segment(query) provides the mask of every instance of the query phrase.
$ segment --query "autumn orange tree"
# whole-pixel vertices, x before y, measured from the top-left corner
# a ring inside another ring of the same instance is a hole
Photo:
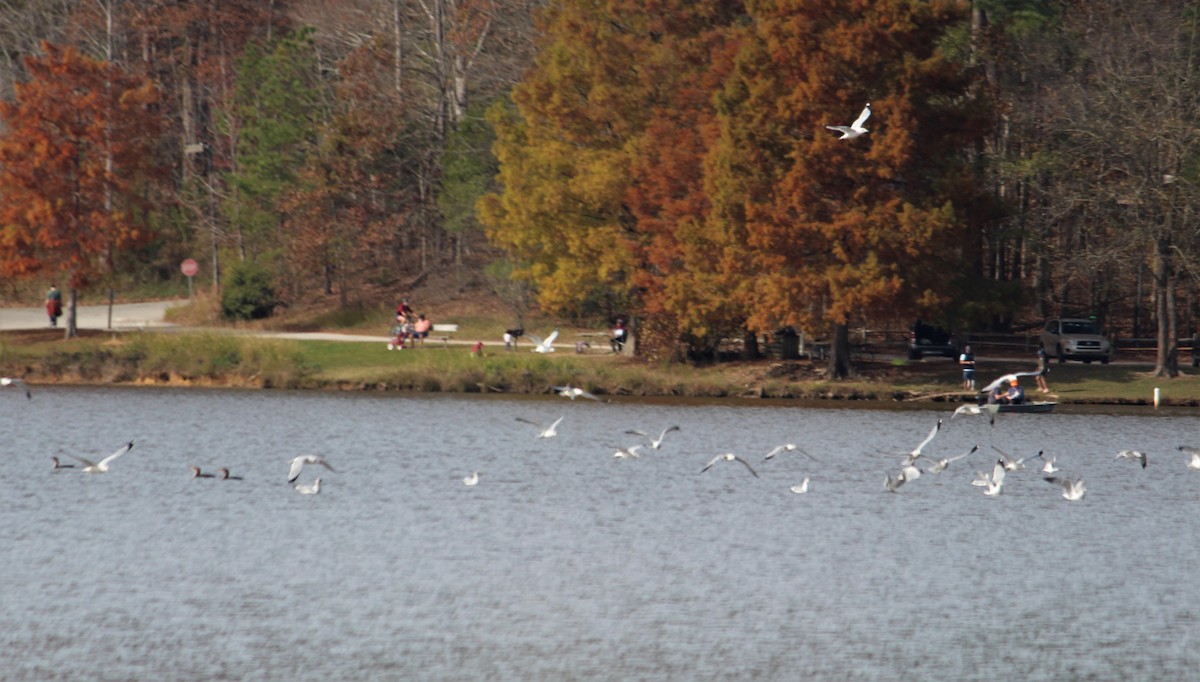
[[[727,235],[727,268],[741,273],[735,295],[746,302],[749,326],[763,330],[786,326],[827,331],[835,343],[829,373],[842,377],[849,371],[847,333],[850,323],[872,313],[890,315],[937,309],[949,303],[958,277],[971,257],[962,246],[979,184],[961,152],[983,129],[982,105],[972,97],[969,77],[936,49],[945,27],[961,20],[958,3],[905,0],[857,0],[835,3],[812,0],[766,0],[753,4],[753,39],[744,41],[735,71],[720,94],[721,138],[709,157],[710,186],[714,188],[711,232]],[[865,136],[843,140],[825,125],[848,125],[869,101],[872,108]]]
[[[746,15],[743,3],[737,0],[711,0],[704,2],[681,2],[669,0],[650,10],[638,71],[650,86],[649,116],[633,155],[625,199],[637,223],[636,234],[630,237],[637,269],[632,281],[638,293],[637,310],[642,314],[639,349],[646,355],[677,358],[687,353],[706,356],[725,338],[744,335],[747,310],[736,293],[739,274],[725,266],[738,243],[710,230],[711,190],[705,174],[705,157],[720,139],[715,95],[731,72],[740,41],[748,35],[741,25]]]
[[[70,48],[43,42],[42,55],[26,58],[30,79],[16,87],[15,101],[0,104],[5,133],[0,139],[0,265],[0,275],[25,278],[42,271],[62,275],[69,289],[66,333],[73,336],[75,290],[113,272],[122,251],[145,243],[153,237],[151,207],[161,175],[155,146],[160,122],[154,110],[158,93],[149,80],[127,74],[113,64],[91,59]]]

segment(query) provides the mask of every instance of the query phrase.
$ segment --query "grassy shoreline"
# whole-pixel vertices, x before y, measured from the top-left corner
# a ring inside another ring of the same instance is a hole
[[[909,401],[964,402],[973,396],[960,390],[957,364],[942,358],[913,362],[868,362],[860,364],[855,378],[834,382],[820,377],[821,367],[805,361],[732,362],[709,366],[661,365],[604,353],[538,355],[527,352],[506,352],[495,343],[477,358],[461,345],[444,348],[437,344],[390,352],[380,344],[331,341],[295,341],[210,332],[178,333],[140,332],[123,333],[87,332],[82,338],[66,341],[53,329],[0,333],[0,373],[38,384],[191,386],[401,392],[547,394],[556,386],[571,384],[603,396],[835,400],[850,401]],[[1153,378],[1141,365],[1054,365],[1049,378],[1052,393],[1046,397],[1027,386],[1031,399],[1048,398],[1062,403],[1152,405],[1154,389],[1159,387],[1163,406],[1200,406],[1200,376],[1190,369],[1176,379]],[[1025,368],[982,361],[978,373],[983,380]]]

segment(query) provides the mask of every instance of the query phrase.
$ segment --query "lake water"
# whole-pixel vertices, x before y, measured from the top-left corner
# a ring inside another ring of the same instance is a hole
[[[1200,591],[1196,578],[1200,471],[1189,471],[1176,445],[1200,443],[1198,412],[1136,409],[1000,417],[994,429],[978,416],[950,420],[948,409],[885,410],[772,403],[570,402],[563,399],[36,387],[32,403],[13,390],[0,393],[8,467],[0,519],[2,680],[331,680],[335,679],[544,680],[798,680],[1180,680],[1200,677]],[[1087,497],[1068,503],[1034,466],[1008,475],[1002,495],[988,498],[970,480],[995,460],[994,445],[1016,455],[1053,454],[1064,471],[1085,478]],[[900,458],[922,440],[940,415],[946,425],[925,451],[947,457],[981,444],[980,452],[889,494],[881,486]],[[102,476],[50,470],[50,456],[62,453],[99,459],[132,438],[137,444]],[[323,480],[320,495],[300,495],[285,482],[290,457],[309,452],[325,455],[336,471],[307,466],[299,481]],[[658,430],[676,424],[661,448],[632,461],[613,458],[615,447],[635,444],[625,429]],[[228,467],[241,481],[190,478],[189,466]],[[516,416],[547,423],[565,414],[557,437],[544,440]],[[797,442],[820,462],[791,451],[764,463],[763,454],[784,442]],[[762,477],[732,461],[699,471],[714,455],[739,452]],[[1150,452],[1148,469],[1113,456],[1126,447]],[[477,469],[481,482],[468,488],[461,479]],[[808,476],[809,494],[788,491]]]

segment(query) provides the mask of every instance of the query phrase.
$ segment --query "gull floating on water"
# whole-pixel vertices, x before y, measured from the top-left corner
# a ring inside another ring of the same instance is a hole
[[[1133,450],[1123,450],[1116,454],[1116,459],[1128,459],[1140,461],[1142,469],[1147,467],[1147,454],[1144,452]]]
[[[676,425],[668,427],[661,432],[657,439],[644,431],[633,429],[624,431],[628,434],[641,436],[649,440],[649,444],[651,448],[656,450],[660,448],[666,434],[673,432],[680,431],[680,427]]]
[[[120,449],[96,463],[86,459],[72,455],[72,457],[84,465],[81,471],[84,473],[106,473],[109,469],[109,464],[117,458],[130,450],[135,442],[131,441]]]
[[[230,475],[230,472],[228,468],[223,467],[219,469],[220,474],[221,474],[219,478],[222,480],[243,480],[243,476],[236,476]]]
[[[939,474],[947,468],[950,463],[964,458],[977,451],[980,445],[975,445],[967,452],[954,457],[936,459],[934,464],[928,469],[928,473]]]
[[[515,418],[517,421],[538,427],[539,431],[538,438],[550,438],[557,435],[557,427],[566,415],[560,417],[548,426],[520,417]]]
[[[793,493],[799,494],[803,494],[808,492],[809,483],[810,479],[807,477],[802,480],[800,484],[791,486],[790,489]]]
[[[857,119],[849,126],[826,126],[827,129],[842,133],[838,139],[851,139],[856,138],[868,132],[868,131],[863,125],[867,119],[871,114],[871,106],[868,102]]]
[[[721,461],[731,462],[736,461],[744,465],[755,477],[760,477],[757,473],[747,461],[733,453],[725,453],[716,456],[711,460],[702,468],[701,473],[703,473],[710,469],[713,465]]]
[[[1043,477],[1047,482],[1061,486],[1063,490],[1062,497],[1070,501],[1076,501],[1082,499],[1086,492],[1082,479],[1070,479],[1058,477]]]
[[[305,464],[318,464],[334,472],[332,467],[323,458],[310,454],[295,457],[290,462],[290,468],[288,476],[288,484],[294,483],[299,476]]]
[[[544,340],[540,337],[532,334],[525,335],[536,344],[533,348],[531,352],[540,353],[549,353],[556,352],[552,344],[557,337],[559,332],[556,328]]]
[[[577,398],[584,398],[596,401],[603,402],[603,400],[595,395],[580,388],[569,386],[554,387],[554,389],[560,396],[574,400]]]
[[[469,486],[476,486],[479,481],[479,471],[474,471],[471,475],[463,478],[464,485]]]
[[[795,445],[796,444],[787,444],[779,445],[766,454],[764,461],[769,460],[782,453],[783,452],[798,451],[815,461],[820,461],[809,453]]]
[[[18,378],[0,377],[0,386],[18,386],[23,389],[27,400],[31,400],[31,393],[24,381]]]
[[[58,457],[52,457],[53,466],[53,470],[68,469],[72,469],[76,467],[72,464],[64,464],[60,462]]]
[[[199,467],[193,466],[190,469],[192,473],[192,478],[214,478],[214,474],[203,473]]]
[[[1196,470],[1200,468],[1200,448],[1190,447],[1192,446],[1178,446],[1178,450],[1189,456],[1186,466],[1187,468]]]
[[[302,494],[318,494],[320,491],[321,478],[316,478],[312,484],[308,485],[303,484],[294,486],[296,491]]]

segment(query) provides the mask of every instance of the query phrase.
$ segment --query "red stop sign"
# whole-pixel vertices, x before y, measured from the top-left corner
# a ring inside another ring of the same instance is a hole
[[[199,268],[198,263],[193,259],[189,258],[182,261],[180,268],[184,275],[190,277],[195,276],[198,272]]]

